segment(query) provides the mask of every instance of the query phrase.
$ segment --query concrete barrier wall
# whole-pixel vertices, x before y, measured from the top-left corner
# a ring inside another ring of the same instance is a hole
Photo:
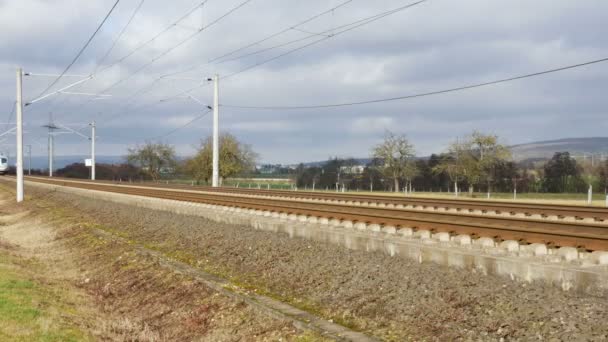
[[[203,217],[214,221],[251,227],[255,229],[285,234],[293,238],[301,238],[335,244],[351,249],[385,253],[392,256],[406,257],[421,262],[432,262],[442,265],[461,268],[475,272],[506,277],[516,281],[533,282],[538,281],[548,283],[569,291],[593,292],[599,290],[608,290],[608,252],[584,253],[571,249],[552,250],[541,244],[521,245],[513,241],[506,241],[498,245],[488,238],[473,240],[468,236],[451,237],[446,233],[433,234],[428,231],[416,231],[403,227],[383,227],[350,222],[264,211],[242,209],[202,204],[66,187],[40,183],[28,182],[26,186],[32,186],[49,189],[94,199],[187,215]]]

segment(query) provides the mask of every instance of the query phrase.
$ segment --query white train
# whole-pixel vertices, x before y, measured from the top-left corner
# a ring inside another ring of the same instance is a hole
[[[8,160],[7,156],[0,154],[0,175],[3,175],[7,173],[8,171],[9,166],[8,164]]]

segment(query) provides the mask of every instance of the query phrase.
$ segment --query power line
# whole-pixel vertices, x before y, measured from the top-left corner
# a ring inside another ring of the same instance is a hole
[[[197,10],[210,0],[204,0],[188,11],[183,15],[167,27],[162,30],[150,39],[140,44],[128,53],[100,70],[90,75],[95,76],[121,63],[163,35],[169,31],[173,28],[179,25],[179,23],[185,20],[193,14]],[[74,109],[79,109],[83,107],[92,101],[92,99],[87,100]],[[120,81],[107,88],[108,90],[117,85],[125,81],[126,80],[120,80]],[[107,91],[104,90],[100,92]],[[127,77],[130,78],[131,76]]]
[[[415,6],[427,1],[428,0],[422,0],[413,3],[363,19],[322,32],[321,33],[332,32],[332,34],[312,42],[288,51],[284,53],[256,63],[246,67],[238,71],[221,78],[224,79],[230,78],[234,76],[283,57],[306,48],[347,32],[376,21],[391,15]],[[311,36],[299,39],[268,48],[236,58],[237,59],[262,52],[281,47],[297,42],[299,42],[320,35],[316,33]],[[333,32],[336,29],[345,28],[345,27],[349,27],[339,32]]]
[[[121,0],[116,0],[116,1],[101,23],[99,25],[95,31],[91,36],[72,61],[56,79],[43,91],[42,91],[38,97],[41,97],[55,85],[59,82],[59,81],[70,69],[76,62],[80,57],[101,29],[108,19],[120,1]]]
[[[195,69],[204,65],[213,63],[256,45],[263,43],[271,39],[281,35],[292,30],[297,30],[298,27],[315,20],[322,16],[327,14],[332,13],[336,10],[348,4],[354,0],[347,0],[337,5],[330,9],[315,15],[297,23],[279,31],[259,40],[236,49],[217,57],[211,59],[207,62],[200,64],[195,65],[181,71],[176,72],[165,75],[166,76],[170,76],[184,73]]]
[[[146,0],[141,0],[134,10],[126,24],[113,42],[111,46],[99,61],[97,64],[97,66],[94,71],[93,74],[97,72],[98,68],[104,63],[106,59],[114,49],[117,44],[120,40],[128,28],[131,24],[135,17],[142,7],[145,1]]]
[[[14,100],[13,105],[11,112],[8,117],[7,124],[8,125],[10,125],[11,124],[12,118],[15,112],[16,108],[16,103]]]
[[[180,92],[176,94],[169,97],[158,100],[151,103],[141,105],[134,108],[127,109],[121,111],[103,120],[104,124],[112,121],[130,113],[130,112],[138,110],[147,109],[154,107],[163,103],[167,103],[168,101],[179,97],[188,94],[194,90],[204,86],[206,86],[210,83],[205,82],[204,84],[200,84],[196,86]],[[148,89],[149,92],[152,89]],[[125,106],[127,108],[130,106]]]
[[[209,114],[212,110],[210,109],[203,113],[185,124],[174,129],[170,131],[165,134],[147,139],[148,140],[159,140],[167,137],[188,126],[199,120]]]
[[[468,85],[452,88],[428,92],[381,99],[377,99],[364,101],[345,103],[302,106],[247,106],[223,105],[223,107],[232,108],[249,109],[272,110],[287,110],[314,109],[340,107],[360,105],[394,101],[429,96],[461,91],[476,88],[519,80],[527,78],[535,77],[567,70],[595,64],[608,61],[608,58],[604,58],[595,60],[538,72],[487,82]]]
[[[104,68],[100,72],[107,70],[121,63],[148,45],[169,31],[173,28],[179,25],[179,23],[185,20],[193,14],[197,10],[210,0],[205,0],[194,7],[185,14],[178,19],[167,27],[162,30],[150,39],[142,43],[136,47],[131,51],[125,55]]]
[[[209,24],[207,26],[203,27],[187,37],[183,40],[154,58],[149,62],[143,65],[139,68],[125,77],[114,83],[108,87],[101,91],[101,93],[104,93],[129,79],[139,73],[158,60],[167,55],[181,46],[185,44],[201,33],[219,22],[234,12],[247,4],[254,0],[246,0],[241,3],[213,21]],[[204,4],[205,2],[201,3]]]
[[[110,47],[103,56],[97,63],[93,71],[90,75],[93,75],[97,73],[98,69],[102,66],[106,59],[108,57],[122,37],[143,5],[146,0],[141,0],[134,10],[126,24],[118,35],[114,40]],[[67,97],[64,97],[61,102],[53,104],[54,105],[47,110],[52,111],[59,106],[63,105],[67,101]],[[83,105],[92,101],[90,100],[84,103]],[[52,102],[56,99],[54,98],[50,100]]]
[[[312,38],[321,36],[325,39],[333,37],[380,19],[408,8],[426,0],[424,0],[417,3],[411,4],[377,14],[376,15],[357,20],[353,22],[335,27],[329,29],[318,33],[314,33],[300,30],[297,30],[308,34],[306,37],[300,38],[269,47],[258,50],[231,58],[223,60],[217,63],[223,63],[233,61],[269,51],[304,41],[308,40]],[[349,28],[342,31],[336,32],[334,31],[338,30],[345,28]]]

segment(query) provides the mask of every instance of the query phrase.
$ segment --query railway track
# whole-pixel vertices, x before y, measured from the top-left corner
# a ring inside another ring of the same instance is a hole
[[[152,187],[119,185],[108,183],[27,177],[27,182],[37,182],[93,190],[216,205],[225,207],[319,218],[394,227],[399,228],[410,228],[416,231],[427,230],[433,233],[445,232],[454,235],[469,235],[473,237],[489,237],[498,242],[504,240],[514,240],[523,243],[541,243],[557,247],[574,247],[587,250],[608,250],[608,227],[605,223],[586,220],[570,221],[514,216],[495,216],[465,211],[458,212],[444,211],[424,211],[404,208],[369,206],[348,204],[347,197],[339,197],[347,203],[332,203],[308,200],[306,193],[298,193],[295,198],[287,198],[283,193],[272,196],[239,196],[238,194],[207,191],[188,191],[163,187]],[[550,207],[554,210],[561,206],[543,206],[546,211]],[[398,202],[405,199],[386,198]],[[349,196],[357,199],[363,201],[357,196]],[[583,207],[575,209],[592,209]],[[299,201],[297,196],[302,196]]]
[[[144,183],[140,186],[168,189],[179,189],[191,191],[209,192],[267,198],[280,198],[284,199],[352,205],[366,207],[382,207],[423,211],[445,211],[466,214],[501,216],[559,221],[596,223],[608,225],[608,208],[593,207],[578,205],[565,205],[499,201],[433,198],[420,198],[374,195],[357,195],[338,193],[252,189],[240,189],[224,187],[219,188],[179,185],[168,185],[157,183]],[[106,182],[97,181],[96,183],[115,184],[126,184],[128,183]]]

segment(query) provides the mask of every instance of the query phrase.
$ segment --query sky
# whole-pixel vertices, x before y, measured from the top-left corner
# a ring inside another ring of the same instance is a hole
[[[372,1],[354,0],[221,0],[171,0],[121,0],[79,59],[51,90],[58,90],[93,74],[93,78],[66,91],[104,96],[59,93],[24,108],[25,144],[32,145],[32,154],[42,156],[47,154],[47,125],[52,115],[53,122],[89,134],[88,122],[97,122],[97,152],[101,155],[125,155],[128,149],[155,140],[174,145],[180,156],[192,155],[200,141],[211,134],[212,118],[209,114],[189,124],[212,104],[213,86],[206,78],[220,75],[220,130],[235,135],[260,155],[259,163],[290,163],[324,160],[330,157],[368,157],[373,146],[381,142],[386,131],[407,135],[420,156],[445,151],[450,142],[475,130],[498,135],[506,145],[571,137],[606,136],[608,103],[608,61],[544,76],[446,94],[395,101],[344,107],[290,110],[244,109],[232,106],[276,107],[321,105],[397,97],[496,80],[608,57],[608,37],[605,24],[608,17],[608,2],[603,0],[429,0],[340,34],[347,25],[410,4],[415,1],[381,0]],[[0,0],[0,130],[5,131],[14,126],[16,67],[33,74],[60,74],[77,54],[104,18],[116,0]],[[89,153],[89,141],[77,134],[59,134],[56,138],[56,155],[83,155]],[[23,83],[24,102],[35,100],[56,78],[49,76],[24,76]],[[0,152],[15,154],[14,135],[0,136]],[[326,13],[302,25],[297,24],[322,13]]]

